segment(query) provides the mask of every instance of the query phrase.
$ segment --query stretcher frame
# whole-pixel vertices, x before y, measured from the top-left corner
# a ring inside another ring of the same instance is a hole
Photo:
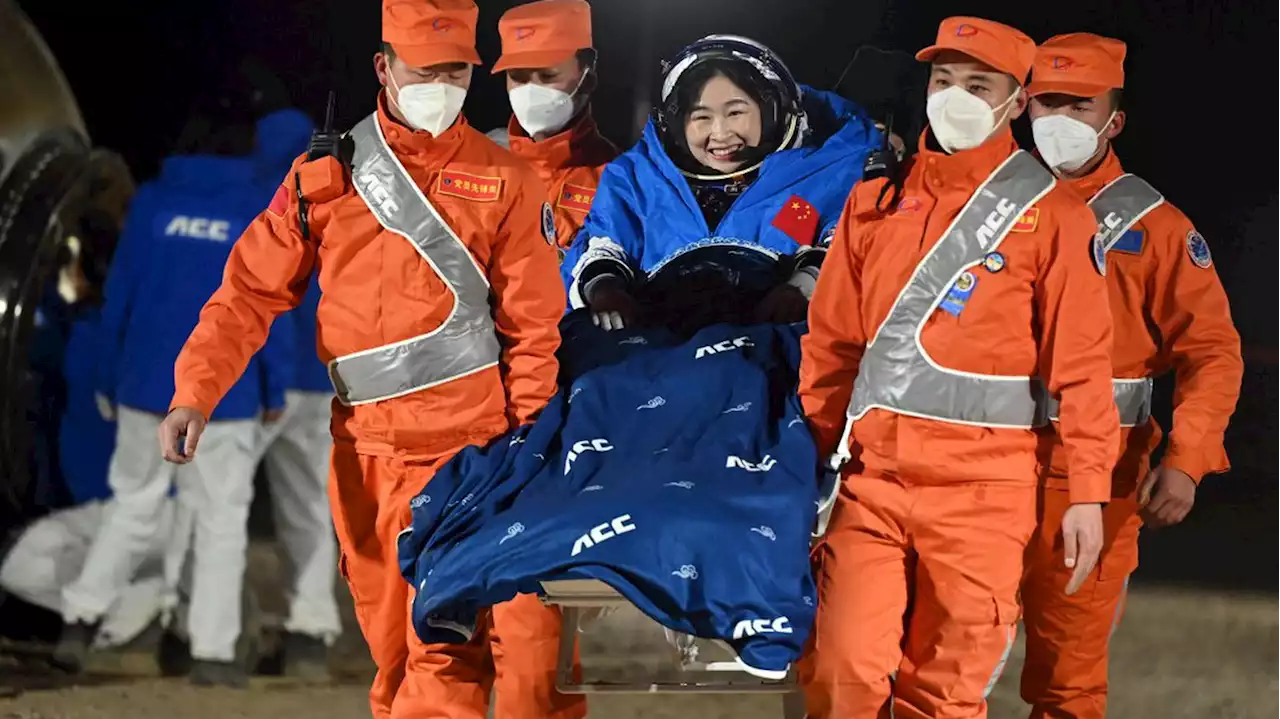
[[[784,715],[803,716],[803,709],[795,699],[798,689],[794,667],[782,680],[769,680],[747,674],[739,664],[731,662],[701,662],[682,659],[675,670],[669,670],[647,680],[611,681],[585,681],[575,676],[575,650],[582,619],[600,611],[629,605],[629,601],[603,580],[574,580],[541,581],[543,603],[560,609],[562,616],[556,672],[556,688],[560,693],[577,695],[594,694],[773,694],[794,695],[784,699]],[[838,473],[828,472],[823,476],[813,538],[815,542],[824,535],[839,487]]]

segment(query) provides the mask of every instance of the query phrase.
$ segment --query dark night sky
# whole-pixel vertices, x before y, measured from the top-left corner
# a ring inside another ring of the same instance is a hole
[[[1070,3],[1036,2],[869,0],[594,0],[593,16],[603,84],[594,105],[604,132],[625,146],[638,134],[636,98],[650,96],[659,59],[705,33],[728,32],[749,35],[775,48],[802,83],[831,88],[858,45],[913,51],[931,42],[940,18],[954,14],[978,15],[1015,25],[1039,41],[1063,32],[1093,31],[1128,42],[1126,102],[1130,123],[1117,145],[1127,168],[1148,178],[1195,221],[1211,245],[1246,344],[1274,354],[1277,343],[1276,276],[1278,242],[1275,115],[1277,6],[1274,0],[1080,0]],[[250,52],[267,62],[290,87],[295,103],[319,119],[328,89],[339,93],[339,122],[346,127],[372,108],[377,87],[370,61],[379,41],[379,0],[229,0],[205,3],[141,0],[70,5],[28,0],[20,2],[60,61],[96,143],[122,152],[139,178],[149,177],[184,123],[186,111],[196,94]],[[1237,439],[1261,426],[1268,445],[1266,465],[1274,482],[1276,369],[1273,359],[1252,366],[1238,417],[1257,411],[1260,422],[1237,422]],[[500,79],[479,72],[466,106],[467,116],[483,130],[505,123],[509,111]],[[513,0],[481,0],[480,54],[490,65],[498,53],[496,21]]]

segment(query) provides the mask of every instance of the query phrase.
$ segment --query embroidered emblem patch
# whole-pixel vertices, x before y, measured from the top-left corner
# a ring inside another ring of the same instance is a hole
[[[1199,232],[1193,229],[1187,234],[1186,241],[1187,251],[1193,263],[1198,267],[1202,269],[1208,269],[1212,264],[1211,254],[1207,243]]]

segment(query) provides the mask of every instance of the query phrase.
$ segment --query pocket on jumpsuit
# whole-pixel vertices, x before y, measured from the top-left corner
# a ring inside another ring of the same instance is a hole
[[[994,626],[1001,630],[1003,638],[1003,646],[997,662],[985,684],[982,695],[983,700],[989,696],[1005,670],[1016,640],[1016,625],[1021,617],[1020,606],[1016,603],[1009,603],[993,596],[991,618]]]
[[[351,579],[347,556],[345,553],[340,551],[338,561],[338,570],[346,584],[353,601],[353,606],[358,622],[362,627],[365,626],[363,605],[355,584]]]

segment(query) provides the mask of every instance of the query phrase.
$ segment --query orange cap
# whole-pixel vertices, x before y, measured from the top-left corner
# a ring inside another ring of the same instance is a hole
[[[1050,38],[1038,48],[1028,92],[1033,96],[1044,94],[1066,94],[1074,97],[1091,98],[1124,86],[1123,62],[1126,55],[1126,45],[1121,41],[1088,33],[1073,33]]]
[[[567,60],[579,50],[593,48],[590,7],[586,0],[540,0],[512,8],[500,18],[499,28],[503,52],[491,71],[496,73],[509,69],[541,68],[556,65]]]
[[[475,45],[479,9],[472,0],[383,0],[382,38],[407,65],[418,67],[460,62],[475,65],[481,64]]]
[[[916,54],[916,60],[929,61],[944,51],[953,50],[967,55],[1013,77],[1021,84],[1025,82],[1034,61],[1036,46],[1032,39],[1017,29],[992,21],[979,18],[958,16],[945,19],[941,22],[935,44],[923,49]]]

